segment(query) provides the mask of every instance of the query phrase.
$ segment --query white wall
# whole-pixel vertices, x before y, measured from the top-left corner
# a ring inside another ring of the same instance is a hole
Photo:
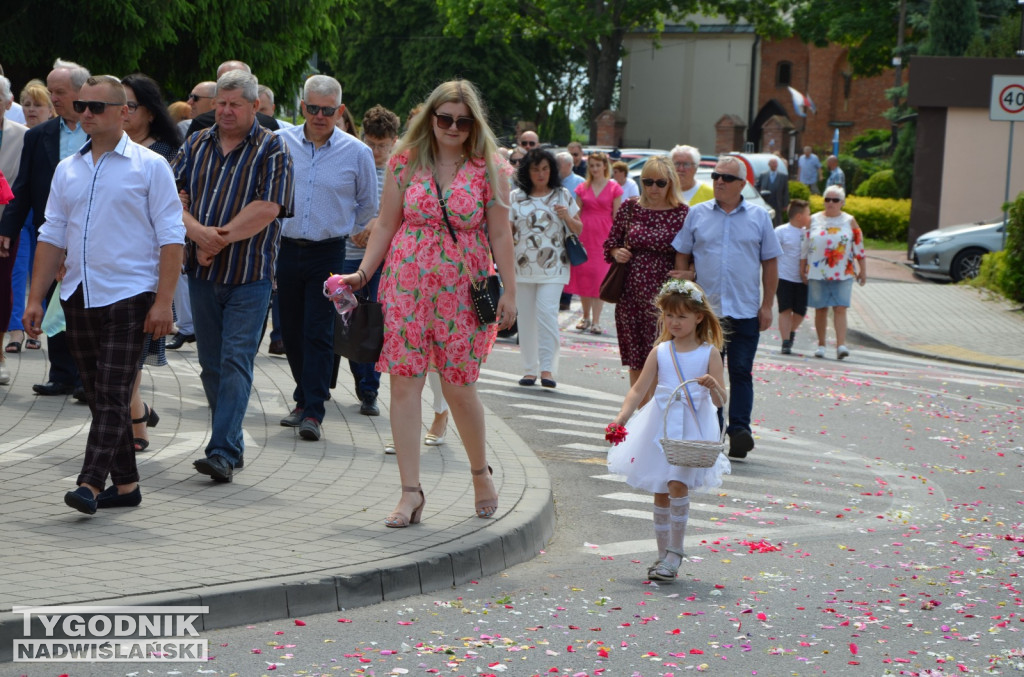
[[[695,145],[705,154],[714,154],[715,138],[714,124],[725,114],[735,114],[746,121],[749,113],[752,47],[755,37],[748,33],[732,34],[686,33],[662,35],[659,49],[649,37],[630,35],[623,41],[627,52],[622,64],[621,116],[626,120],[623,137],[623,146],[649,146],[667,149],[681,143]]]
[[[988,109],[972,108],[949,108],[947,115],[944,162],[938,228],[1001,217],[1006,185],[1006,170],[1010,122],[989,121]],[[1013,161],[1009,195],[1011,200],[1024,188],[1024,123],[1015,124]]]

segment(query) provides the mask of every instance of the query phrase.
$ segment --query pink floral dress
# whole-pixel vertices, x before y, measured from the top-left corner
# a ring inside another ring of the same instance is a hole
[[[378,371],[398,376],[421,377],[430,369],[436,370],[446,382],[458,385],[474,383],[479,377],[480,366],[492,349],[497,331],[496,325],[481,325],[471,304],[469,290],[471,281],[495,273],[486,232],[486,211],[494,199],[484,160],[473,158],[462,164],[446,193],[449,218],[458,238],[455,244],[443,220],[432,176],[428,170],[421,170],[412,177],[404,194],[403,221],[393,240],[387,256],[380,287],[380,299],[384,306],[385,329],[383,350],[376,366]],[[406,152],[389,159],[389,167],[401,186],[409,159]]]

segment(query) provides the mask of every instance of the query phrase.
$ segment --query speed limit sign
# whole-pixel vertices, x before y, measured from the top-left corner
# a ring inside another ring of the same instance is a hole
[[[1004,76],[998,75],[992,77],[992,89],[990,105],[990,120],[997,121],[1013,121],[1024,120],[1024,76]]]

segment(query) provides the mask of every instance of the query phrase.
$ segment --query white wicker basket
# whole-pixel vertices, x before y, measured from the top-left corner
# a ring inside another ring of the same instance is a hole
[[[697,380],[687,380],[675,388],[663,412],[663,436],[660,442],[669,463],[680,467],[709,468],[715,465],[718,455],[725,450],[725,436],[724,425],[719,441],[691,440],[678,440],[668,438],[667,426],[669,410],[673,403],[683,401],[682,391],[696,422],[697,414],[691,398],[686,386],[690,384],[696,384]]]

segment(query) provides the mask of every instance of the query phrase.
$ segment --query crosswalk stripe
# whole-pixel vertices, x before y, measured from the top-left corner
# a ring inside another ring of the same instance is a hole
[[[564,448],[597,453],[604,454],[608,452],[609,448],[608,444],[599,445],[595,444],[575,443],[557,445],[561,448]]]
[[[581,421],[578,419],[570,419],[548,416],[532,414],[523,415],[519,418],[544,422],[584,426],[593,433],[592,429],[595,424],[588,421]],[[589,414],[585,412],[575,412],[575,415],[582,417],[600,418],[606,420],[607,416],[596,414]]]

